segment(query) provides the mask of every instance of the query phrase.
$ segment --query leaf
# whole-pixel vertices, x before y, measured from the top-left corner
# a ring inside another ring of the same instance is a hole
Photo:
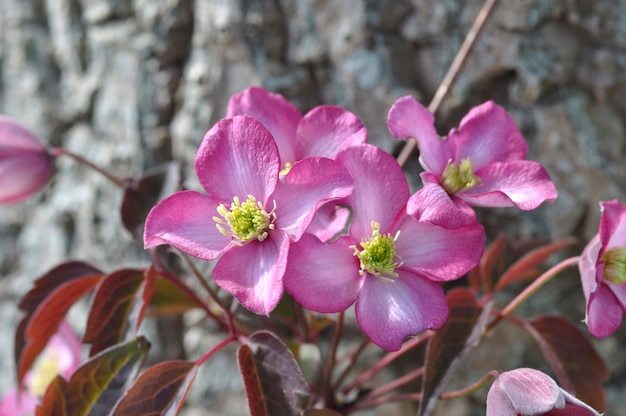
[[[122,223],[131,234],[135,240],[143,243],[143,232],[145,220],[147,215],[153,206],[160,200],[176,191],[180,188],[181,175],[180,174],[180,164],[177,162],[169,162],[169,163],[159,166],[147,172],[139,179],[133,179],[127,182],[120,210]]]
[[[487,293],[490,293],[492,284],[491,282],[496,266],[503,262],[505,252],[507,248],[506,237],[501,233],[493,242],[486,247],[478,266],[471,270],[468,277],[469,283],[472,289],[477,292],[481,289]]]
[[[153,271],[146,272],[134,269],[123,269],[110,274],[103,278],[97,288],[91,306],[86,331],[83,342],[91,344],[90,357],[108,347],[135,337],[142,321],[145,308],[154,290],[154,282],[156,277]]]
[[[299,415],[302,410],[300,402],[308,396],[308,387],[303,375],[294,357],[285,344],[275,335],[266,331],[260,331],[251,335],[238,350],[238,361],[249,405],[251,416],[286,416]]]
[[[533,269],[551,256],[564,248],[576,243],[574,239],[563,239],[544,246],[542,246],[530,251],[523,256],[509,267],[496,284],[495,289],[497,291],[514,282],[525,280],[530,277],[528,271]],[[532,276],[537,275],[534,272]]]
[[[569,321],[559,317],[539,317],[529,322],[532,328],[529,332],[537,342],[554,372],[557,380],[562,387],[575,395],[580,399],[596,409],[603,410],[606,404],[601,383],[609,378],[609,369],[586,336],[575,326]]]
[[[161,415],[172,416],[178,414],[187,395],[199,368],[193,363],[182,361],[166,361],[153,366],[144,371],[115,408],[112,416],[124,416],[128,415],[139,416],[148,415],[152,416]]]
[[[105,416],[110,414],[112,408],[125,391],[130,380],[134,378],[145,358],[149,348],[149,344],[143,336],[125,343],[113,346],[103,351],[89,360],[75,371],[67,382],[60,376],[53,380],[45,394],[41,405],[37,412],[37,416],[56,416],[60,415],[77,416]],[[65,406],[61,410],[59,406]]]
[[[155,283],[155,287],[146,313],[149,317],[179,314],[198,307],[198,305],[175,285],[168,280],[158,276]]]
[[[34,282],[34,287],[23,297],[18,306],[25,314],[18,326],[15,337],[15,358],[18,371],[18,382],[20,386],[26,373],[47,344],[49,340],[57,331],[60,324],[69,309],[75,302],[94,288],[102,276],[102,272],[86,263],[78,262],[67,262],[56,267]]]
[[[477,304],[476,300],[470,291],[464,288],[450,290],[447,295],[449,310],[449,315],[445,324],[440,328],[429,342],[426,355],[425,371],[422,388],[422,399],[419,407],[418,416],[423,416],[431,414],[441,393],[467,353],[478,344],[486,326],[491,308],[489,303],[483,309]]]

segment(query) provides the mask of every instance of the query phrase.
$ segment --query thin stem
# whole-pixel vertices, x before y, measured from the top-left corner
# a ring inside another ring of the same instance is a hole
[[[371,340],[369,338],[365,338],[363,342],[361,343],[357,349],[349,354],[349,358],[350,360],[348,364],[344,369],[337,379],[335,383],[335,389],[342,384],[344,380],[350,372],[354,367],[359,357],[364,350],[371,344]]]
[[[332,400],[331,378],[335,364],[338,346],[343,332],[344,318],[344,312],[340,312],[337,319],[337,322],[331,346],[329,351],[327,364],[325,368],[324,378],[322,386],[322,392],[325,403],[330,404]]]
[[[491,15],[498,0],[486,0],[465,38],[453,61],[428,106],[429,111],[434,114],[439,108],[443,100],[450,90],[468,57],[472,49],[484,27],[490,15]],[[406,143],[401,152],[397,158],[398,163],[403,166],[417,146],[416,138],[410,138]]]
[[[377,397],[371,400],[363,401],[359,401],[349,408],[350,411],[362,410],[365,409],[378,406],[387,403],[403,401],[418,401],[422,399],[422,394],[418,392],[419,393],[405,393],[388,396],[381,397]]]
[[[459,390],[448,392],[441,393],[439,397],[442,399],[449,399],[467,396],[481,389],[488,383],[499,376],[500,372],[493,370],[487,373],[476,382],[469,386],[465,388]]]
[[[297,302],[292,297],[292,301],[295,314],[297,316],[297,320],[301,323],[302,327],[301,338],[303,342],[307,342],[311,341],[309,338],[309,327],[306,315],[304,309],[301,304]],[[300,331],[297,332],[300,333]]]
[[[68,156],[72,158],[78,162],[103,175],[112,182],[119,187],[123,189],[127,188],[128,181],[119,178],[97,165],[96,165],[82,156],[63,148],[50,148],[50,154],[55,157],[62,155]]]
[[[226,338],[219,343],[214,347],[202,356],[195,362],[196,366],[200,366],[229,343],[237,340],[237,336],[231,335],[230,336]]]
[[[343,395],[347,395],[351,391],[358,388],[371,379],[389,364],[407,352],[418,346],[423,342],[433,337],[435,332],[431,330],[428,330],[404,343],[401,349],[397,351],[389,352],[378,361],[375,365],[365,372],[349,385],[343,389]]]
[[[425,368],[422,366],[412,371],[407,374],[396,379],[369,392],[366,396],[364,396],[363,400],[367,400],[382,396],[383,395],[414,380],[418,378],[424,374]]]
[[[512,300],[490,324],[487,329],[488,331],[492,328],[503,318],[507,317],[519,306],[539,289],[562,271],[568,267],[574,266],[579,263],[580,257],[576,256],[574,257],[568,258],[560,262],[545,272],[535,280]]]

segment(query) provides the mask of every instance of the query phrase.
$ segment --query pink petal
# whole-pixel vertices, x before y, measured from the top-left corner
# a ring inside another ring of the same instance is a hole
[[[305,232],[315,235],[321,242],[326,242],[338,236],[339,232],[346,234],[350,215],[350,210],[346,207],[339,206],[332,202],[325,204],[317,210],[313,219],[309,227]]]
[[[212,216],[218,216],[217,208],[218,204],[215,200],[203,194],[193,191],[182,191],[174,194],[158,203],[149,213],[146,220],[144,235],[144,244],[146,248],[164,244],[169,244],[190,255],[206,260],[212,260],[216,258],[230,246],[231,237],[223,235],[217,228]]]
[[[35,135],[13,119],[2,115],[0,115],[0,160],[7,155],[11,155],[16,152],[23,153],[45,153],[47,152],[46,148]]]
[[[471,205],[479,206],[500,207],[514,206],[522,210],[533,210],[545,201],[552,201],[556,199],[557,193],[555,186],[545,168],[539,162],[520,160],[506,163],[493,163],[485,166],[479,170],[475,171],[475,175],[481,179],[481,185],[456,195]]]
[[[380,347],[389,351],[395,351],[400,349],[403,341],[406,337],[415,335],[427,329],[439,328],[447,320],[448,310],[444,292],[438,284],[403,270],[397,270],[399,276],[391,281],[382,280],[377,277],[367,274],[356,304],[356,315],[358,323],[369,338]]]
[[[227,117],[231,117],[239,115],[246,115],[254,118],[261,122],[272,135],[276,141],[280,155],[283,164],[288,163],[295,163],[298,159],[296,156],[296,133],[298,125],[303,116],[298,109],[281,95],[276,93],[272,93],[260,87],[252,87],[239,94],[232,96],[228,106]]]
[[[579,264],[579,268],[582,286],[585,297],[588,305],[592,293],[596,291],[600,283],[601,285],[601,273],[598,272],[597,267],[598,260],[601,247],[599,236],[595,235],[590,241],[584,249]]]
[[[626,247],[626,206],[622,206],[618,199],[610,201],[604,201],[600,203],[602,212],[602,215],[599,230],[603,248],[602,253],[608,249],[615,247]]]
[[[82,347],[81,341],[68,323],[64,321],[62,321],[56,334],[52,336],[46,348],[50,348],[55,350],[59,360],[57,364],[60,370],[60,374],[67,379],[68,379],[74,371],[82,362],[82,355],[81,351]]]
[[[46,153],[41,152],[39,153],[30,153],[19,155],[4,159],[0,158],[0,203],[10,204],[20,202],[31,196],[45,186],[49,180],[53,172],[53,165],[52,158]]]
[[[449,228],[456,228],[476,222],[476,215],[473,209],[466,203],[455,196],[450,196],[444,188],[440,186],[435,176],[431,173],[423,172],[421,176],[423,180],[424,186],[409,198],[407,205],[407,213],[412,216],[422,221],[426,221]]]
[[[453,140],[456,150],[454,160],[457,164],[463,159],[470,157],[475,170],[494,162],[504,162],[525,159],[528,149],[528,145],[511,116],[501,107],[489,101],[479,106],[472,108],[462,120],[458,130],[451,132],[447,140]]]
[[[278,178],[278,174],[280,167],[280,159],[274,138],[260,122],[250,117],[238,116],[232,118],[219,121],[206,134],[195,159],[195,167],[198,178],[208,195],[220,203],[226,203],[230,204],[235,196],[244,201],[248,195],[252,195],[263,204],[267,204],[268,198],[274,191]]]
[[[449,141],[441,139],[437,134],[434,124],[434,116],[429,110],[410,96],[404,96],[397,100],[392,106],[389,112],[387,123],[389,129],[393,136],[402,139],[415,138],[419,144],[420,154],[420,161],[425,169],[436,174],[437,176],[441,176],[449,160],[454,157],[453,151]]]
[[[405,176],[401,168],[393,157],[375,146],[366,144],[358,146],[351,147],[339,153],[336,159],[346,167],[354,180],[354,189],[351,195],[342,201],[353,209],[353,218],[350,231],[357,240],[372,234],[371,221],[379,222],[381,232],[390,228],[396,215],[404,208],[409,196],[408,184]]]
[[[29,416],[34,414],[36,407],[39,402],[37,398],[30,396],[25,390],[18,394],[18,390],[12,389],[5,394],[0,402],[0,416]]]
[[[514,416],[518,414],[527,415],[540,415],[556,407],[562,409],[565,405],[565,399],[559,387],[553,379],[540,371],[528,368],[515,369],[501,374],[491,387],[487,399],[487,416]],[[499,409],[507,409],[506,414]],[[510,413],[511,406],[515,411]]]
[[[596,292],[591,294],[587,306],[587,315],[585,320],[588,326],[590,333],[596,337],[603,338],[612,335],[618,329],[621,324],[624,311],[623,307],[617,300],[614,294],[605,284],[601,284]]]
[[[296,241],[300,238],[311,222],[318,207],[327,202],[348,196],[352,192],[353,186],[352,178],[346,169],[340,164],[330,159],[318,157],[309,157],[295,164],[286,176],[282,177],[275,192],[272,196],[277,205],[275,226],[288,233],[292,241]]]
[[[365,143],[367,139],[367,131],[361,121],[352,113],[342,108],[328,105],[322,105],[314,108],[303,117],[298,126],[297,135],[297,158],[302,159],[309,156],[321,156],[333,159],[338,152],[348,147]]]
[[[400,234],[396,242],[396,251],[402,262],[401,268],[431,279],[437,281],[451,281],[462,276],[478,264],[483,253],[485,237],[484,230],[481,224],[476,222],[466,226],[453,229],[446,228],[427,222],[418,221],[408,215],[399,225]]]
[[[289,248],[289,240],[286,234],[278,230],[270,232],[269,237],[262,242],[254,240],[241,247],[235,247],[224,254],[217,263],[213,271],[213,278],[220,287],[234,295],[242,305],[254,313],[268,315],[276,306],[282,297],[283,289],[283,281]]]
[[[359,274],[359,260],[353,255],[354,250],[348,247],[354,242],[349,238],[345,236],[332,243],[326,244],[321,243],[317,238],[309,234],[305,234],[299,242],[291,245],[284,281],[285,290],[307,309],[323,313],[331,313],[340,312],[346,309],[354,303],[361,288],[364,277]]]

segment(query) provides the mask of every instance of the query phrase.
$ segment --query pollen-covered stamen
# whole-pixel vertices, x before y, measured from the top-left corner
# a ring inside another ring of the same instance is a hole
[[[454,164],[451,160],[448,163],[442,177],[442,186],[451,194],[453,194],[467,190],[480,185],[481,181],[473,172],[473,165],[470,158],[468,157],[461,161],[459,165]]]
[[[613,247],[613,248],[606,250],[599,260],[604,261],[603,277],[609,281],[618,284],[622,284],[626,282],[626,248],[622,247]]]
[[[274,200],[272,210],[268,212],[260,201],[257,201],[252,195],[248,195],[247,201],[241,203],[237,196],[234,197],[229,210],[223,203],[217,207],[217,211],[224,218],[213,217],[218,229],[222,234],[233,237],[233,244],[242,245],[252,240],[264,241],[268,235],[268,231],[274,229],[276,204]],[[229,230],[224,226],[228,226]]]
[[[380,225],[376,222],[372,222],[372,234],[370,238],[360,243],[361,250],[354,245],[349,248],[354,248],[354,255],[360,259],[360,274],[369,273],[382,279],[391,281],[390,277],[397,277],[398,275],[394,270],[402,265],[395,249],[395,243],[400,234],[399,230],[393,238],[390,234],[382,235],[380,232]]]

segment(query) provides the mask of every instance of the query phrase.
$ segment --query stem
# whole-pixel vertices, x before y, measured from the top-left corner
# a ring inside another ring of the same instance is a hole
[[[56,157],[62,155],[68,156],[72,158],[78,162],[84,165],[101,174],[112,182],[119,187],[123,189],[127,189],[127,181],[119,178],[107,171],[101,167],[96,165],[88,160],[82,156],[63,148],[53,148],[49,150],[51,155]]]
[[[324,400],[327,405],[333,403],[334,399],[332,395],[331,382],[331,378],[336,360],[336,354],[343,330],[344,318],[344,312],[340,312],[337,319],[337,323],[331,346],[329,351],[328,362],[325,368],[325,372],[322,387],[322,392]]]
[[[534,281],[513,299],[489,325],[487,329],[488,331],[492,328],[503,318],[507,317],[519,306],[539,289],[562,271],[568,267],[578,265],[580,258],[578,255],[574,257],[568,258],[560,262],[545,272]]]
[[[487,373],[476,382],[466,388],[454,391],[441,393],[439,397],[442,399],[449,399],[467,396],[481,389],[490,381],[498,377],[501,372],[494,370]]]
[[[349,356],[350,361],[346,367],[342,372],[337,379],[335,383],[335,388],[339,387],[349,373],[354,367],[361,353],[371,344],[371,340],[369,338],[365,338],[363,342],[359,346],[356,350],[350,353]]]
[[[468,57],[471,50],[483,29],[498,0],[486,0],[465,38],[453,61],[428,106],[429,111],[434,114],[438,109],[441,103],[450,90]],[[398,163],[403,166],[417,146],[416,138],[411,138],[407,140],[401,152],[397,158]]]
[[[219,343],[196,361],[196,366],[200,366],[210,358],[216,353],[223,348],[229,343],[237,340],[236,336],[232,335],[230,335],[230,336],[226,338]]]
[[[411,372],[392,381],[373,390],[365,396],[364,396],[363,400],[367,400],[376,398],[381,396],[416,379],[424,374],[425,370],[423,366],[411,371]]]
[[[343,395],[347,395],[352,390],[361,386],[372,378],[393,361],[419,345],[423,342],[433,337],[435,332],[431,330],[426,330],[419,336],[411,339],[403,344],[402,348],[400,350],[388,353],[384,356],[372,367],[366,371],[351,384],[344,388]]]

